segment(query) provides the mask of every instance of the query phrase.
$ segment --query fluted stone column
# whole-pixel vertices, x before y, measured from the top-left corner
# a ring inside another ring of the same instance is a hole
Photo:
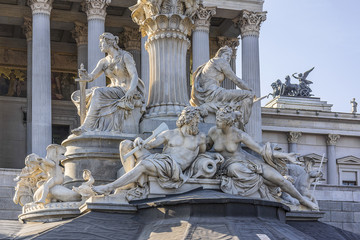
[[[148,102],[149,83],[149,76],[150,72],[149,65],[149,55],[145,48],[145,42],[146,42],[148,37],[147,36],[143,36],[142,38],[141,36],[141,78],[145,85],[146,91],[145,95],[146,103]]]
[[[83,23],[79,22],[74,22],[75,27],[72,32],[72,35],[75,40],[77,44],[77,57],[78,69],[80,68],[80,64],[84,64],[85,69],[87,69],[87,65],[88,57],[87,59],[88,51],[88,33],[87,35],[88,30],[87,25]]]
[[[32,117],[32,81],[31,82],[32,76],[32,19],[24,16],[24,20],[23,31],[26,37],[27,43],[27,115],[26,120],[27,120],[26,124],[27,128],[26,139],[26,150],[27,154],[33,153],[32,152],[32,143],[31,139],[32,135],[31,125]]]
[[[292,152],[297,153],[297,144],[299,140],[302,135],[302,133],[300,132],[289,132],[288,135],[288,139],[289,147],[288,152]]]
[[[242,42],[242,79],[247,82],[250,88],[253,89],[257,97],[260,97],[260,76],[259,53],[259,42],[258,42],[260,27],[261,23],[266,20],[266,12],[251,12],[243,9],[239,18],[234,19],[235,24],[240,27],[241,36]],[[249,122],[246,126],[246,130],[256,141],[260,142],[262,141],[261,118],[261,102],[256,102],[253,106],[252,110],[252,114],[250,118]]]
[[[190,35],[193,25],[191,18],[184,15],[181,8],[175,7],[180,2],[169,2],[166,6],[162,6],[162,8],[157,10],[144,8],[138,5],[131,8],[133,12],[132,16],[134,21],[139,25],[143,36],[148,35],[145,47],[149,54],[150,73],[149,86],[149,94],[145,118],[155,118],[159,117],[176,118],[181,112],[184,107],[188,105],[189,97],[187,94],[186,71],[186,54],[190,44],[188,37]],[[141,13],[147,11],[145,15],[139,17],[139,15],[134,13]]]
[[[337,185],[339,184],[338,179],[338,174],[336,162],[336,144],[340,137],[340,135],[336,134],[329,134],[327,137],[327,159],[328,157],[327,166],[327,183],[333,185]]]
[[[205,63],[209,60],[210,56],[209,57],[210,52],[209,45],[209,36],[210,20],[212,16],[216,14],[216,7],[204,7],[201,4],[193,17],[195,27],[192,34],[192,49],[193,59],[192,66],[193,72],[201,65]]]
[[[232,56],[230,61],[230,65],[235,74],[236,72],[236,62],[237,52],[237,48],[239,45],[239,39],[237,38],[233,38],[221,36],[218,36],[218,44],[220,47],[227,46],[231,48],[232,50]],[[222,87],[228,89],[236,89],[236,85],[231,80],[227,79],[225,79],[222,83]]]
[[[88,71],[91,72],[96,66],[99,60],[105,56],[99,49],[99,36],[105,31],[105,27],[106,7],[110,4],[111,0],[85,0],[82,5],[84,11],[87,15],[88,25]],[[103,73],[101,76],[92,82],[88,83],[88,88],[96,86],[106,86],[106,79]]]
[[[125,43],[124,41],[125,49],[125,50],[131,53],[134,59],[136,64],[136,68],[139,76],[141,76],[141,35],[138,28],[136,28],[124,27]]]
[[[31,122],[32,135],[31,140],[32,152],[33,152],[41,156],[46,156],[46,148],[52,141],[51,107],[51,59],[50,36],[50,14],[52,7],[52,0],[30,0],[28,3],[32,11],[32,28],[33,32],[32,37],[32,75],[31,80],[32,84],[31,89],[32,93],[31,108],[32,115]]]

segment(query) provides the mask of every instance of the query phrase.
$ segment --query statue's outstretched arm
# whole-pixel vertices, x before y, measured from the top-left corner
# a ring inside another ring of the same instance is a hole
[[[251,90],[245,81],[244,81],[238,77],[236,75],[231,68],[230,64],[226,63],[227,64],[222,64],[222,70],[225,76],[229,79],[234,82],[236,86],[244,90]]]
[[[126,66],[127,72],[128,70],[129,76],[131,77],[131,81],[128,92],[136,91],[135,90],[138,84],[138,74],[136,69],[136,65],[134,60],[129,54],[125,54],[124,57],[124,61]]]
[[[151,149],[159,146],[167,142],[167,138],[166,135],[167,135],[169,131],[165,131],[161,133],[156,137],[149,142],[144,146],[147,149]]]
[[[245,132],[241,131],[240,129],[232,128],[234,129],[238,132],[237,136],[239,141],[242,142],[248,147],[252,150],[260,154],[262,153],[262,151],[263,147],[258,143],[249,135]]]
[[[89,74],[87,75],[89,76],[85,76],[86,79],[87,77],[90,82],[95,80],[96,79],[104,72],[103,67],[104,69],[104,65],[105,59],[104,58],[100,60],[97,64],[93,71]]]

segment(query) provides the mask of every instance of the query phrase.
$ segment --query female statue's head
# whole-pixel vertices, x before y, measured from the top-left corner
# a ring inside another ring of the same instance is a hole
[[[215,55],[215,57],[221,58],[225,58],[228,61],[232,60],[231,59],[232,54],[233,52],[231,48],[226,45],[225,46],[220,48]]]
[[[222,129],[228,127],[233,127],[237,121],[237,115],[241,113],[237,112],[233,112],[235,111],[230,107],[223,107],[225,108],[220,108],[216,113],[216,127]]]
[[[119,38],[110,33],[106,32],[102,34],[101,34],[99,38],[100,40],[100,50],[103,52],[107,52],[107,49],[110,47],[112,47],[116,49],[116,50],[120,50],[119,45],[118,47]]]

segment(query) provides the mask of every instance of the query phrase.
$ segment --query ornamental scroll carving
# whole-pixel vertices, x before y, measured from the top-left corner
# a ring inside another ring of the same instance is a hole
[[[75,27],[71,32],[73,37],[76,41],[77,45],[82,45],[87,44],[88,32],[88,28],[86,24],[79,22],[75,21],[77,22],[74,23]]]
[[[45,14],[50,15],[51,9],[52,11],[52,6],[53,0],[28,0],[28,4],[31,8],[33,16],[35,14]]]
[[[268,12],[255,12],[244,10],[240,13],[242,14],[237,18],[233,20],[236,26],[240,27],[241,35],[242,37],[251,35],[254,36],[259,36],[260,27],[262,22],[266,20],[266,13]]]
[[[302,133],[300,132],[289,132],[288,135],[288,142],[291,143],[298,143],[299,140],[302,135]]]
[[[109,5],[111,2],[111,0],[85,0],[82,4],[83,11],[86,12],[88,19],[89,20],[94,19],[98,19],[105,20],[106,14],[106,9]]]
[[[195,25],[197,31],[204,31],[209,32],[210,22],[211,17],[216,14],[216,8],[214,7],[205,7],[202,5],[200,5],[193,17],[193,18]]]
[[[340,139],[340,135],[336,134],[328,134],[327,139],[327,145],[336,145],[337,141]]]

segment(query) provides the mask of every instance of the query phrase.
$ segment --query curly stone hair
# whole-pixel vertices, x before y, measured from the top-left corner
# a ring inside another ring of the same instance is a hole
[[[189,124],[195,119],[196,119],[198,123],[200,119],[200,112],[198,108],[197,107],[187,106],[182,111],[177,121],[176,122],[177,127],[180,128],[185,125]]]
[[[221,120],[225,122],[228,125],[232,127],[236,125],[238,123],[241,113],[237,111],[230,107],[223,107],[225,108],[220,108],[216,113],[216,120]]]

